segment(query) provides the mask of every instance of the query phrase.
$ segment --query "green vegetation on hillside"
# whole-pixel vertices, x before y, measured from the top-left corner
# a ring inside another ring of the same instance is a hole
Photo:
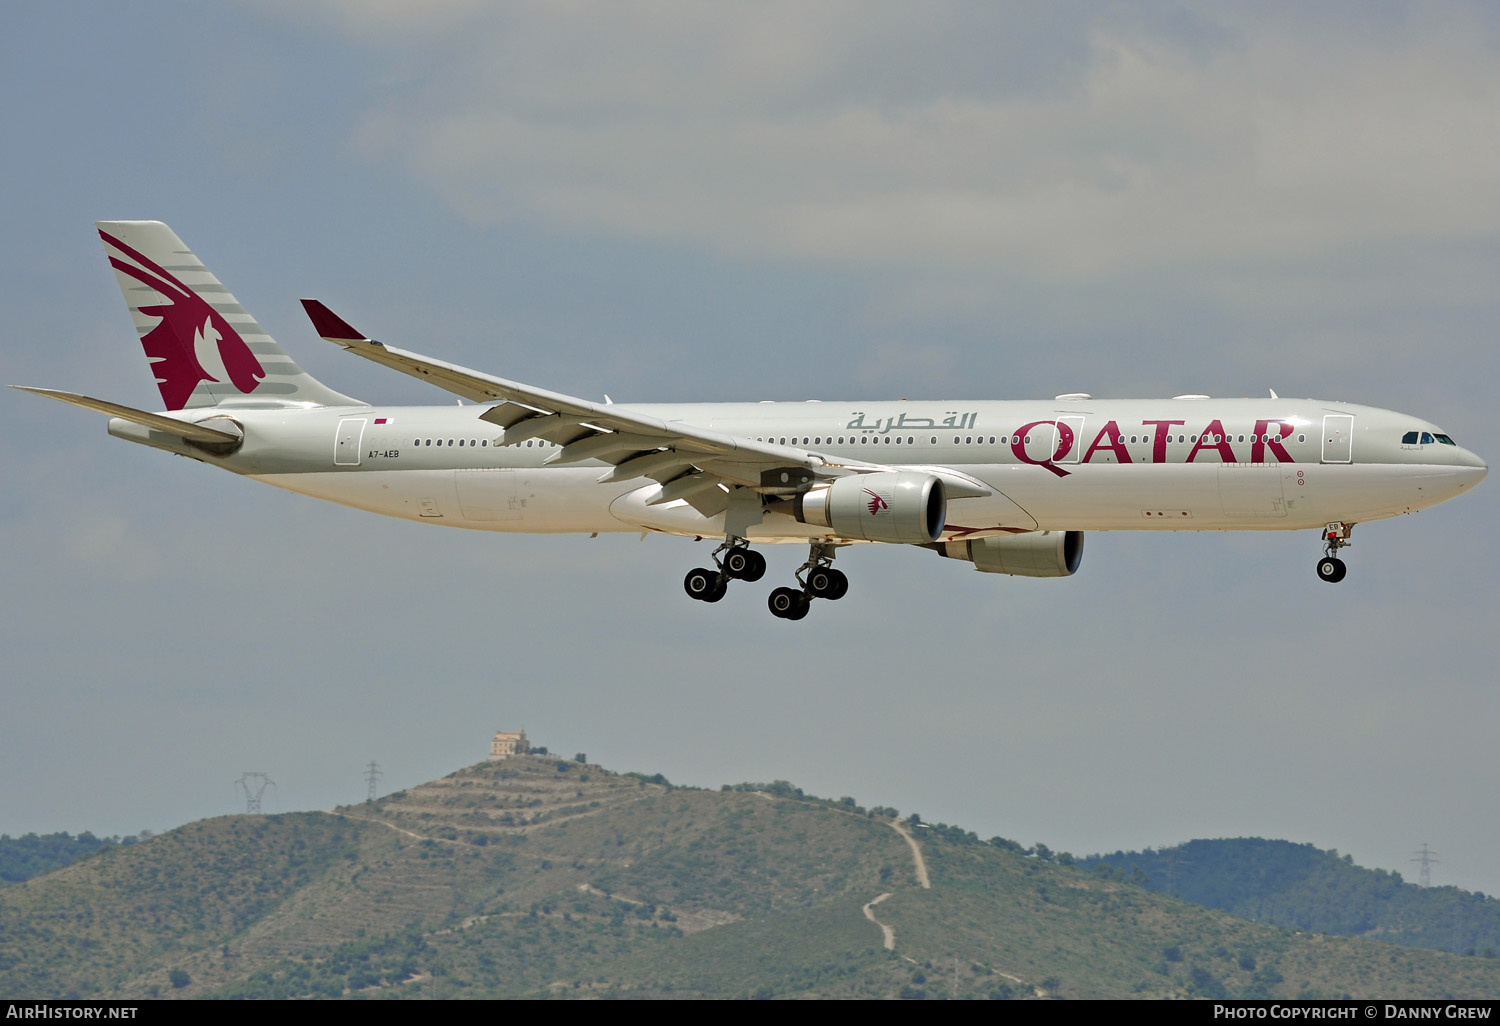
[[[1079,866],[1142,884],[1150,889],[1250,919],[1310,932],[1367,936],[1394,943],[1492,958],[1500,951],[1500,901],[1453,887],[1423,888],[1402,881],[1400,874],[1355,866],[1351,857],[1305,844],[1252,838],[1197,840],[1172,848],[1092,856],[1079,861]]]
[[[63,867],[112,845],[131,845],[142,839],[135,836],[100,838],[86,831],[76,836],[63,832],[41,835],[31,833],[15,838],[0,833],[0,885],[22,882]]]
[[[814,798],[785,782],[705,791],[556,758],[518,757],[474,766],[425,785],[329,814],[224,817],[195,823],[131,847],[116,847],[46,876],[0,890],[0,992],[19,997],[559,997],[626,996],[971,998],[1265,996],[1485,996],[1500,990],[1500,963],[1348,939],[1304,935],[1207,909],[1065,863],[1039,845],[1034,849],[854,803]]]

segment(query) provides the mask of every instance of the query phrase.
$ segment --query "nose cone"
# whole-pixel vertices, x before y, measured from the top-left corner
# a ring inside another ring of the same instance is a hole
[[[1467,449],[1459,449],[1459,455],[1458,468],[1455,473],[1457,486],[1460,491],[1467,490],[1481,482],[1488,475],[1488,467],[1485,461]]]

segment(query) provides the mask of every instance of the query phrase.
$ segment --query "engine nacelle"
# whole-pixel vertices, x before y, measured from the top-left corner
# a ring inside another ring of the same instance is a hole
[[[932,544],[940,537],[946,518],[946,493],[942,480],[935,476],[916,472],[902,472],[857,474],[839,478],[828,485],[816,487],[795,497],[794,518],[805,524],[829,528],[846,538],[889,543]]]
[[[971,561],[979,571],[1029,577],[1065,577],[1074,574],[1081,563],[1084,541],[1083,532],[1040,531],[1014,535],[946,542],[933,547],[944,556]]]

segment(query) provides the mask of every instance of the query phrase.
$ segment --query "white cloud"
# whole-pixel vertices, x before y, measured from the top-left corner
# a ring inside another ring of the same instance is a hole
[[[1130,272],[1358,259],[1369,246],[1493,236],[1500,224],[1499,68],[1486,27],[1452,10],[1352,33],[1346,24],[1277,18],[1182,27],[1169,18],[1100,16],[1091,24],[1057,26],[965,15],[966,8],[764,5],[724,7],[549,4],[492,9],[449,8],[446,34],[413,42],[399,7],[340,6],[341,22],[360,38],[423,68],[425,88],[370,110],[358,136],[374,154],[394,154],[477,221],[532,220],[573,230],[679,242],[717,253],[854,265],[937,268],[1065,281]]]

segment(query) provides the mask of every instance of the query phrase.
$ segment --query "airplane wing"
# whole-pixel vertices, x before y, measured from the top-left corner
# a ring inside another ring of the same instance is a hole
[[[504,445],[541,437],[562,447],[548,458],[548,464],[565,464],[594,459],[615,465],[600,481],[620,481],[643,477],[662,483],[663,489],[652,505],[683,499],[709,517],[728,506],[728,489],[739,485],[766,494],[789,496],[809,489],[817,479],[850,473],[886,471],[892,468],[819,455],[800,448],[765,443],[680,422],[666,422],[611,404],[601,404],[504,379],[386,345],[358,332],[316,299],[303,299],[303,305],[321,337],[371,361],[421,379],[476,402],[502,401],[479,414],[480,419],[505,429]]]
[[[666,422],[610,404],[600,404],[494,376],[386,345],[359,332],[317,299],[303,299],[303,305],[320,337],[367,359],[428,382],[477,403],[501,401],[480,414],[480,419],[505,429],[504,444],[510,445],[541,437],[562,447],[546,459],[546,464],[565,464],[594,459],[615,465],[600,482],[648,478],[664,486],[650,506],[683,499],[707,517],[726,509],[730,489],[740,485],[768,495],[787,497],[806,491],[818,482],[852,473],[885,473],[904,468],[814,452],[709,430],[679,421]],[[948,468],[920,468],[943,478],[949,498],[988,496],[993,492],[978,480]]]

